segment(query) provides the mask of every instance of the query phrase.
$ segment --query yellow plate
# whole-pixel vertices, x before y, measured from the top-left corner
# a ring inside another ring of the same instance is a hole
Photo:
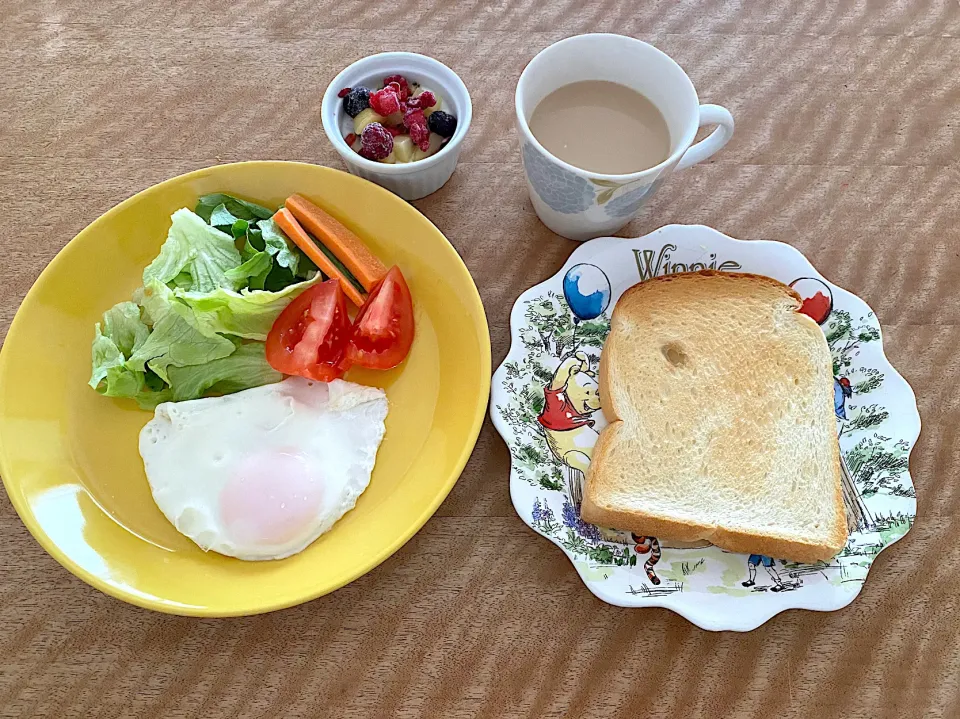
[[[490,387],[490,344],[487,324],[478,291],[460,258],[438,229],[412,206],[372,183],[329,168],[288,162],[248,162],[208,168],[177,177],[139,193],[103,215],[67,244],[41,275],[18,310],[0,355],[0,470],[9,496],[26,526],[48,552],[73,573],[108,594],[140,606],[176,614],[221,616],[253,614],[287,607],[326,594],[361,576],[395,552],[425,523],[453,487],[473,449],[484,415]],[[371,484],[352,511],[300,555],[279,561],[245,562],[203,551],[173,528],[153,503],[138,451],[138,432],[153,413],[139,410],[133,401],[104,398],[87,386],[94,324],[111,305],[129,298],[166,236],[172,211],[193,206],[200,195],[223,191],[275,207],[294,191],[307,195],[358,233],[387,265],[400,265],[414,297],[418,334],[406,363],[392,372],[353,371],[347,379],[385,388],[391,405]]]

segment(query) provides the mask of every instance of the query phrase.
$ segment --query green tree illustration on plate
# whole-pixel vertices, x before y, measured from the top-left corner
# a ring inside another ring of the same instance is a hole
[[[856,483],[862,490],[863,495],[868,497],[882,491],[893,493],[894,488],[900,487],[900,480],[909,467],[909,444],[903,440],[890,444],[890,438],[875,435],[871,438],[864,438],[850,451],[846,453],[846,461]],[[912,491],[908,494],[898,493],[899,496],[915,496]]]
[[[495,408],[513,431],[515,440],[510,443],[514,469],[518,477],[533,486],[561,493],[564,497],[562,521],[557,520],[545,499],[536,501],[532,509],[533,525],[538,531],[553,538],[570,553],[596,565],[615,566],[636,566],[637,558],[630,545],[604,541],[599,529],[582,521],[565,493],[565,468],[549,449],[537,419],[544,406],[544,389],[552,380],[555,369],[564,358],[580,350],[588,351],[596,360],[609,331],[609,317],[602,315],[594,320],[575,323],[565,300],[561,294],[551,291],[528,302],[524,314],[526,324],[518,333],[525,351],[522,358],[504,363],[504,387],[508,400]]]
[[[543,388],[551,382],[555,368],[562,358],[584,347],[600,350],[609,331],[609,318],[602,316],[596,319],[575,324],[569,308],[561,294],[551,291],[543,296],[529,301],[524,315],[527,325],[518,334],[526,352],[521,359],[504,363],[505,385],[509,400],[496,408],[513,431],[517,439],[510,450],[520,476],[531,485],[561,492],[564,486],[564,469],[549,449],[536,421],[544,405]]]
[[[850,381],[851,389],[856,402],[849,405],[847,419],[842,422],[840,435],[872,429],[882,424],[889,417],[889,412],[878,404],[865,404],[861,398],[882,386],[884,375],[878,369],[861,367],[855,360],[864,344],[880,341],[880,332],[872,312],[854,322],[850,313],[844,310],[834,310],[825,329],[827,341],[833,357],[833,372],[836,377],[844,377]]]
[[[544,352],[558,359],[574,352],[584,346],[601,349],[609,330],[609,320],[602,316],[597,319],[575,323],[561,294],[551,291],[544,297],[533,301],[529,304],[524,317],[532,329],[526,336],[521,335],[521,340],[528,350],[536,348],[536,337]]]

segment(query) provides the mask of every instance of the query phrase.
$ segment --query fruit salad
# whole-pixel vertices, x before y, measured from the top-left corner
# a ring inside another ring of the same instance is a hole
[[[353,120],[353,131],[343,138],[354,151],[368,159],[388,164],[415,162],[427,158],[439,151],[454,134],[457,126],[457,118],[444,110],[441,95],[399,75],[384,77],[382,87],[375,90],[362,86],[342,89],[338,95],[342,100],[344,110]]]

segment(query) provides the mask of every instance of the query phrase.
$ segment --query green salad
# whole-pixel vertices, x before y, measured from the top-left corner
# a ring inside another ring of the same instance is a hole
[[[95,328],[90,385],[105,396],[135,399],[142,408],[153,408],[161,402],[194,399],[209,393],[229,393],[277,381],[282,377],[265,360],[264,341],[278,315],[300,293],[323,278],[315,266],[283,233],[272,219],[274,212],[262,206],[224,194],[201,196],[194,211],[179,208],[171,217],[171,227],[159,254],[143,272],[143,285],[135,292],[131,301],[122,302],[109,309]]]

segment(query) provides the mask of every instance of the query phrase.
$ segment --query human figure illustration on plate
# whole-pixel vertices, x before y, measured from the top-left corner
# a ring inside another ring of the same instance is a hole
[[[828,320],[833,310],[833,292],[823,280],[808,277],[795,280],[789,285],[801,296],[801,306],[798,310],[812,319],[822,327]],[[780,576],[773,558],[765,555],[750,554],[747,561],[748,579],[742,582],[743,587],[753,587],[756,583],[757,567],[762,564],[774,584],[769,590],[777,592],[798,587],[800,582],[785,585]],[[855,527],[857,523],[855,517],[857,512],[866,512],[862,499],[854,484],[842,455],[841,457],[841,472],[843,483],[843,493],[848,516],[848,523]],[[845,377],[834,377],[834,407],[837,418],[842,420],[846,419],[846,401],[853,393],[850,381]]]

